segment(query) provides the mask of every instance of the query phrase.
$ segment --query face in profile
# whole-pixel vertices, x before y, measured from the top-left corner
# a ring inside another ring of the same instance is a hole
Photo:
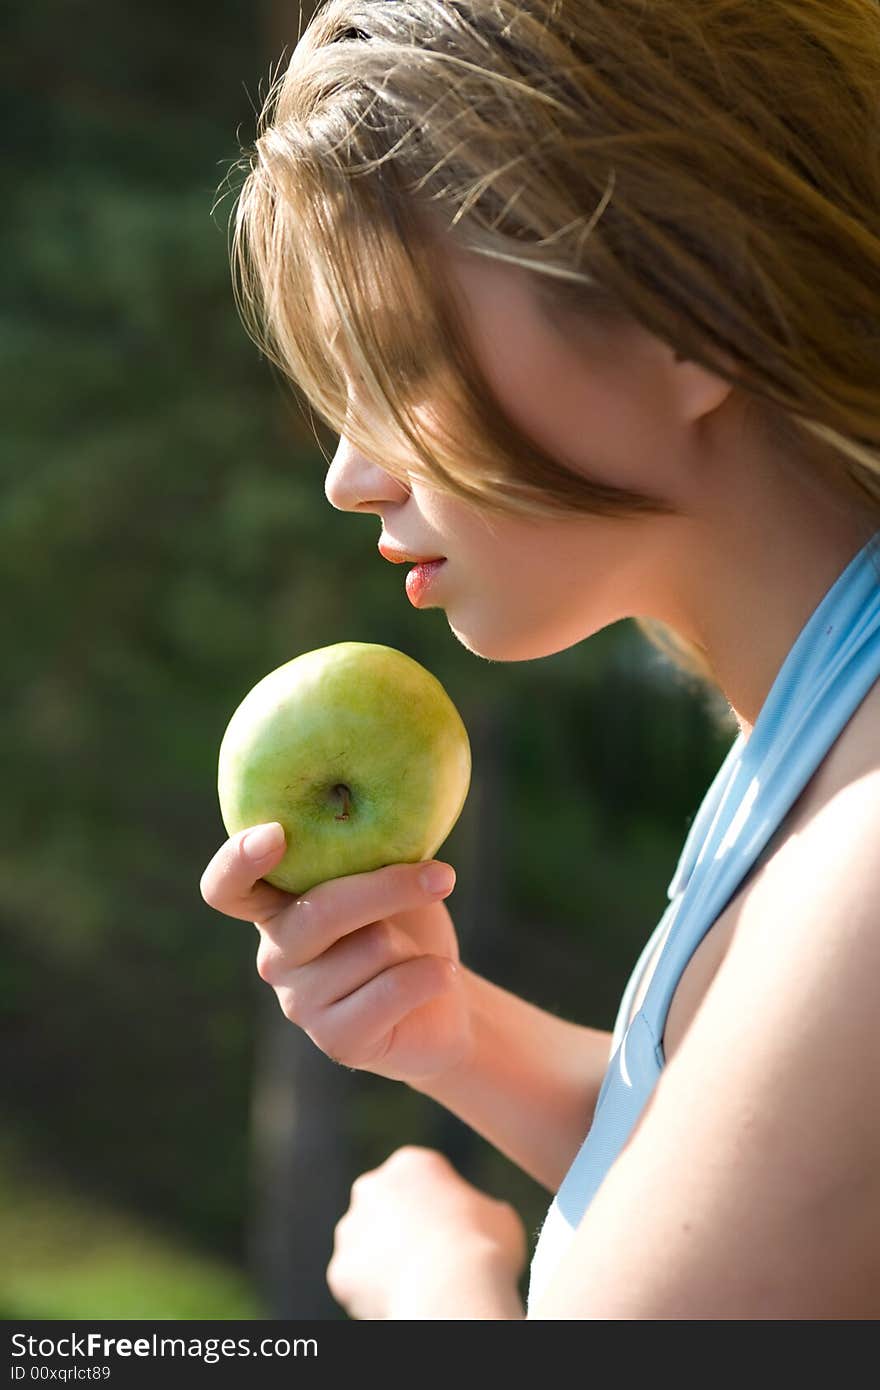
[[[501,516],[430,487],[413,477],[406,486],[357,451],[343,435],[327,476],[325,492],[333,507],[379,515],[387,543],[414,556],[446,558],[420,606],[443,607],[454,635],[471,652],[497,662],[531,660],[568,648],[617,620],[640,614],[673,621],[693,535],[711,504],[712,469],[703,466],[693,416],[723,407],[731,387],[698,367],[688,375],[669,347],[636,325],[591,326],[584,321],[563,328],[545,312],[527,272],[451,247],[447,265],[471,346],[491,388],[512,421],[567,467],[595,481],[660,497],[674,513],[620,518],[579,513],[554,519]],[[420,410],[431,412],[429,395]]]

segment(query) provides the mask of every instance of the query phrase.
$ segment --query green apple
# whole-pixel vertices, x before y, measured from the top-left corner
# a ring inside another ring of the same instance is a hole
[[[418,862],[433,857],[460,817],[470,786],[471,754],[467,732],[456,707],[437,678],[412,658],[389,646],[358,642],[343,642],[304,653],[267,674],[246,695],[228,722],[219,750],[218,791],[222,818],[229,834],[262,822],[279,821],[286,832],[287,848],[281,862],[264,878],[287,892],[300,895],[321,882],[401,862]]]

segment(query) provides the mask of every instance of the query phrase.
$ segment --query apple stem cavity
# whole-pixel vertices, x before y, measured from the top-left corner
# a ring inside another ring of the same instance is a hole
[[[336,820],[344,821],[349,819],[349,815],[351,808],[351,795],[350,788],[345,784],[339,784],[333,786],[333,794],[341,798],[342,804],[342,813],[335,816]]]

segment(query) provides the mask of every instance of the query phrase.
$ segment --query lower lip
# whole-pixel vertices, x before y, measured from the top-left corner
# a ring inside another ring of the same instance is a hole
[[[420,607],[430,590],[439,571],[445,563],[445,559],[441,559],[422,564],[416,565],[407,574],[405,584],[407,595],[413,606]]]

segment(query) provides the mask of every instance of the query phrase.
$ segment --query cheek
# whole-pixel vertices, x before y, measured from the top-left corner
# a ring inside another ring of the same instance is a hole
[[[510,521],[495,517],[487,511],[481,512],[476,504],[470,505],[459,499],[414,482],[412,487],[413,499],[431,534],[439,544],[443,543],[448,554],[463,564],[478,566],[483,558],[490,561],[494,555],[499,559],[506,553],[516,549],[509,537]]]
[[[493,608],[508,613],[510,622],[534,630],[544,624],[561,644],[578,641],[607,624],[629,616],[638,602],[640,584],[638,570],[642,527],[610,518],[585,516],[575,524],[551,528],[529,535],[493,554],[487,549],[484,565],[492,570],[489,580]]]
[[[493,383],[511,419],[556,459],[571,470],[602,484],[657,495],[663,492],[664,477],[675,440],[670,398],[662,375],[651,360],[643,360],[637,343],[624,363],[597,358],[578,362],[569,355],[548,350],[527,364],[513,357],[500,364]]]
[[[539,541],[533,538],[493,546],[486,541],[473,557],[472,588],[465,582],[464,589],[475,610],[507,630],[535,631],[564,619],[582,606],[584,591],[589,588],[589,575],[585,574],[583,560],[564,553],[546,539]]]

